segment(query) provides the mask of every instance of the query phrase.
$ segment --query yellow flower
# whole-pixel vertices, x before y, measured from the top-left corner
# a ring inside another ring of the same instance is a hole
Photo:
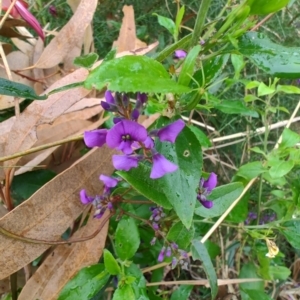
[[[267,238],[266,237],[266,242],[268,249],[268,253],[265,255],[270,258],[274,258],[279,252],[279,249],[275,243],[275,242],[272,241]]]

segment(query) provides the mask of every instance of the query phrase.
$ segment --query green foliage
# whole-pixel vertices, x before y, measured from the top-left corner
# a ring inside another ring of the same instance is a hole
[[[81,269],[77,274],[77,275],[68,282],[59,295],[58,300],[75,300],[90,299],[97,294],[100,290],[104,288],[110,277],[109,273],[105,269],[103,264],[97,264]]]
[[[5,95],[17,97],[30,99],[33,100],[43,100],[47,99],[47,95],[39,96],[38,96],[32,88],[26,85],[12,81],[8,80],[4,78],[0,78],[0,95]]]
[[[76,57],[74,60],[74,64],[79,67],[87,68],[87,69],[91,68],[98,59],[99,58],[98,54],[94,53],[90,53],[88,54],[80,57]]]
[[[169,75],[161,64],[151,58],[143,56],[125,56],[105,62],[90,72],[90,73],[85,81],[85,88],[90,89],[93,87],[100,90],[106,86],[111,91],[134,92],[157,93],[169,93],[167,92],[181,93],[188,92],[190,88],[178,84],[169,78]]]
[[[106,249],[104,249],[103,256],[105,268],[108,272],[109,274],[113,275],[117,275],[121,274],[121,270],[119,265],[118,263],[110,252]]]

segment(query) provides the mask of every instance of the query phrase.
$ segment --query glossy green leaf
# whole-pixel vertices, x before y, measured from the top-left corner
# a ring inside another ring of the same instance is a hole
[[[256,161],[254,162],[248,163],[240,167],[237,173],[237,176],[240,176],[248,180],[250,180],[267,171],[264,167],[263,168],[262,162]]]
[[[194,236],[194,234],[195,230],[193,226],[191,228],[187,229],[181,222],[178,222],[173,224],[173,225],[170,229],[166,237],[168,241],[176,243],[180,249],[186,249],[189,245]]]
[[[203,244],[198,240],[193,240],[191,248],[192,256],[194,260],[200,260],[201,263],[204,270],[206,274],[210,285],[211,291],[211,299],[215,299],[216,295],[217,297],[218,289],[217,276],[213,265],[210,257],[206,248],[204,244]]]
[[[289,0],[248,0],[247,3],[251,7],[250,14],[266,15],[267,14],[273,13],[280,10],[286,6],[289,2]]]
[[[235,72],[234,78],[237,79],[240,77],[240,74],[243,69],[245,65],[244,59],[242,55],[232,54],[231,55],[231,61],[233,65]]]
[[[285,128],[282,135],[282,140],[279,146],[280,149],[284,149],[286,148],[293,147],[298,143],[300,142],[300,135],[297,133],[287,128]]]
[[[259,114],[255,111],[245,106],[243,102],[238,100],[236,101],[227,100],[223,100],[220,104],[215,105],[215,108],[227,114],[240,114],[245,116],[249,116],[257,118],[259,117]]]
[[[293,220],[286,222],[283,224],[280,225],[285,228],[282,230],[282,234],[285,236],[288,241],[294,248],[299,249],[300,249],[300,221],[298,220],[296,221]]]
[[[12,81],[2,78],[0,78],[0,95],[6,95],[16,97],[24,98],[34,100],[43,100],[47,99],[47,95],[44,95],[40,96],[35,93],[34,89],[26,85]]]
[[[176,26],[173,20],[169,18],[159,15],[155,13],[152,15],[156,15],[158,19],[158,23],[165,28],[170,32],[170,34],[174,36],[176,31]]]
[[[110,277],[109,273],[105,269],[103,264],[98,264],[86,267],[80,270],[75,277],[70,280],[65,286],[59,295],[58,300],[80,300],[84,299],[89,300],[94,296],[103,288],[104,288]]]
[[[136,300],[134,292],[132,286],[128,284],[123,284],[125,285],[119,285],[115,292],[114,291],[113,299],[111,300]]]
[[[181,85],[185,85],[187,86],[190,82],[194,72],[195,64],[196,59],[199,53],[201,48],[200,45],[196,45],[198,46],[193,47],[188,53],[185,59],[183,64],[179,75],[178,82]]]
[[[180,285],[172,294],[170,300],[180,300],[189,299],[190,294],[193,288],[193,285]]]
[[[151,170],[150,167],[142,163],[140,163],[138,167],[134,168],[127,172],[120,171],[116,172],[117,174],[125,180],[136,190],[144,196],[158,205],[168,209],[172,208],[172,206],[168,200],[167,196],[165,195],[164,186],[160,180],[156,180],[150,179],[150,174]]]
[[[83,56],[77,57],[74,60],[74,65],[88,69],[91,68],[98,59],[99,58],[98,54],[94,53],[90,53],[88,54]]]
[[[272,94],[276,91],[275,90],[273,87],[268,86],[262,82],[261,82],[258,87],[258,88],[257,92],[258,96],[259,97]]]
[[[212,258],[210,259],[215,259],[217,256],[221,254],[221,249],[219,245],[215,243],[210,241],[211,240],[207,240],[204,244],[207,249],[208,252],[210,257]]]
[[[156,148],[159,153],[163,154],[166,158],[174,163],[178,166],[178,170],[172,173],[167,174],[161,178],[156,180],[160,184],[164,187],[164,192],[168,200],[172,205],[176,213],[184,225],[188,228],[191,226],[196,202],[196,190],[199,184],[202,166],[202,156],[201,147],[198,140],[190,129],[186,125],[177,138],[175,144],[164,142],[156,141]],[[171,122],[168,118],[160,118],[157,122],[157,128],[161,128]]]
[[[294,161],[290,160],[284,161],[280,160],[275,166],[273,166],[269,169],[269,173],[272,178],[279,178],[284,176],[290,172],[294,166]]]
[[[111,275],[117,275],[121,274],[121,270],[119,265],[115,258],[113,256],[111,252],[106,249],[104,249],[103,256],[105,268]]]
[[[261,33],[253,32],[248,32],[247,34],[243,35],[239,42],[239,49],[240,53],[249,58],[258,68],[262,69],[265,73],[281,78],[293,78],[295,79],[300,78],[300,70],[299,66],[300,62],[300,49],[295,47],[286,47],[275,43]]]
[[[31,196],[39,189],[45,184],[56,176],[57,175],[53,172],[49,170],[34,170],[36,171],[27,172],[23,174],[15,176],[14,176],[11,187],[11,191],[14,199],[19,203],[27,199]]]
[[[243,190],[243,186],[242,183],[238,182],[234,182],[220,187],[216,187],[212,192],[207,198],[212,201],[213,201],[214,204],[212,208],[208,209],[201,205],[200,207],[196,208],[195,213],[196,214],[205,218],[211,218],[219,216],[223,214],[228,208],[241,194]]]
[[[118,224],[115,235],[115,250],[118,257],[124,261],[133,257],[137,250],[139,246],[140,242],[139,232],[136,224],[133,218],[132,218],[125,216],[118,222]]]
[[[127,92],[164,93],[172,92],[175,93],[184,93],[190,91],[189,87],[178,85],[175,81],[171,80],[169,74],[160,63],[146,56],[125,56],[111,60],[101,65],[90,72],[85,82],[85,88],[90,89],[93,87],[99,90],[106,86],[111,91]]]
[[[199,142],[201,146],[207,148],[212,146],[210,145],[212,145],[210,140],[207,136],[199,127],[191,125],[190,127],[189,125],[190,130],[194,133]]]

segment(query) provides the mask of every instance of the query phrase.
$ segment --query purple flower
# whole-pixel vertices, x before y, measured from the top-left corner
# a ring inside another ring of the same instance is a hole
[[[153,165],[150,176],[151,179],[156,179],[162,177],[167,173],[170,173],[176,171],[178,168],[179,167],[168,160],[161,154],[157,152],[153,156]]]
[[[118,182],[118,179],[111,177],[101,174],[99,178],[102,182],[103,180],[104,185],[109,188],[112,188],[116,186]]]
[[[171,247],[167,247],[166,253],[166,257],[171,257],[172,252],[171,251]]]
[[[166,249],[165,246],[163,246],[159,254],[158,258],[158,262],[162,262],[164,260],[165,252]]]
[[[188,55],[187,54],[186,51],[185,51],[181,49],[177,50],[174,52],[174,57],[179,59],[184,58]]]
[[[199,187],[198,191],[197,198],[201,203],[203,206],[209,209],[213,207],[213,202],[207,199],[207,197],[217,185],[217,176],[216,174],[212,172],[207,180],[204,180],[202,177],[200,180]]]
[[[116,105],[116,103],[114,97],[111,92],[112,91],[107,90],[105,93],[105,98],[107,103],[111,104]]]
[[[172,259],[171,268],[174,269],[178,263],[178,259],[174,256]]]
[[[116,148],[120,150],[125,154],[131,154],[133,151],[132,147],[132,143],[136,141],[138,142],[142,142],[146,140],[148,135],[146,129],[141,125],[133,121],[125,120],[121,120],[123,121],[118,122],[114,127],[109,130],[106,137],[106,141],[107,145],[111,148]]]
[[[137,121],[140,114],[139,110],[135,108],[131,113],[131,119],[135,121]]]
[[[110,210],[114,209],[113,208],[113,204],[110,202],[107,203],[107,208]]]
[[[94,200],[94,198],[89,196],[86,194],[86,190],[84,189],[80,191],[80,199],[83,205],[84,203],[84,205],[87,204],[92,203]]]
[[[217,176],[216,174],[212,172],[207,180],[204,180],[202,186],[205,190],[206,188],[206,194],[211,193],[212,190],[216,187],[217,183]]]
[[[158,130],[157,133],[156,133],[160,140],[161,141],[167,141],[173,143],[174,143],[178,135],[183,129],[185,125],[184,121],[180,119]]]
[[[152,221],[152,226],[155,231],[159,230],[159,225],[157,223],[153,222]]]
[[[120,155],[114,155],[112,156],[113,166],[118,170],[128,171],[132,168],[136,168],[138,166],[139,158],[138,156]]]
[[[49,12],[53,17],[57,17],[57,11],[55,6],[54,5],[50,5],[49,8]]]
[[[107,131],[108,133],[107,129],[96,129],[98,130],[88,131],[84,132],[84,141],[87,147],[91,147],[89,148],[96,147],[102,147],[105,143],[106,141]]]
[[[143,104],[145,104],[146,103],[148,98],[146,93],[142,93],[138,92],[137,95],[137,100],[141,102]]]

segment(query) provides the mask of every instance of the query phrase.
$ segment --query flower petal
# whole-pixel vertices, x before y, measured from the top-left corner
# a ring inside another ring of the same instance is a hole
[[[168,141],[172,143],[174,143],[178,135],[183,129],[185,125],[184,121],[180,119],[158,130],[157,134],[161,142],[162,141]]]
[[[148,136],[146,140],[143,142],[144,146],[148,149],[152,149],[154,146],[154,142],[152,138]]]
[[[107,90],[105,93],[105,98],[107,103],[112,104],[114,104],[115,106],[116,103],[114,98],[111,92],[112,91]]]
[[[146,93],[142,93],[138,92],[137,94],[137,98],[142,104],[146,103],[148,98]]]
[[[182,58],[185,58],[187,55],[186,51],[185,51],[181,49],[177,50],[174,52],[175,59],[176,58],[180,58],[178,59]]]
[[[99,130],[88,131],[84,132],[84,141],[87,147],[91,147],[89,148],[96,147],[102,147],[105,143],[106,141],[107,129],[97,129]]]
[[[132,168],[136,168],[138,166],[139,158],[135,156],[119,155],[113,155],[112,157],[113,165],[117,170],[121,170],[128,171]]]
[[[201,204],[206,208],[209,209],[213,207],[213,202],[208,200],[200,200]]]
[[[120,150],[125,154],[131,154],[133,151],[132,146],[133,142],[129,141],[122,141],[118,148]]]
[[[15,7],[18,12],[23,19],[34,29],[41,38],[43,41],[45,37],[41,26],[37,19],[30,13],[21,1],[17,1],[15,4]]]
[[[123,136],[129,136],[130,140],[128,141],[136,141],[143,142],[147,137],[147,132],[145,128],[141,125],[133,121],[127,120],[123,120],[119,122],[114,126],[114,127],[109,130],[107,134],[106,141],[107,145],[111,148],[118,148],[121,144],[123,141]],[[126,149],[127,148],[123,146],[120,148],[124,148]]]
[[[106,187],[111,188],[115,187],[118,183],[119,182],[118,179],[111,177],[101,174],[99,178],[104,184]]]
[[[204,187],[207,191],[207,193],[210,193],[217,185],[217,176],[216,174],[212,172],[209,177],[208,179],[203,182],[203,189]]]
[[[178,168],[178,166],[174,164],[165,158],[162,154],[158,153],[157,153],[153,155],[153,166],[151,171],[150,178],[155,179],[162,177],[167,173],[170,173],[176,171]]]
[[[92,202],[94,200],[93,197],[91,197],[86,194],[86,190],[84,189],[80,191],[80,199],[83,205],[84,204],[88,204]]]

